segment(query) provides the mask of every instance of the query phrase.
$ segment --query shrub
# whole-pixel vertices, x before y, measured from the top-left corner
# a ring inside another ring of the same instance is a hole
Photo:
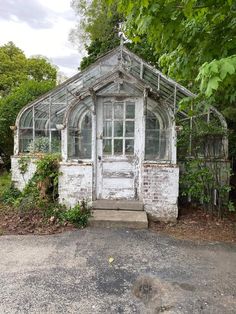
[[[42,206],[45,218],[49,219],[53,218],[53,220],[55,220],[61,223],[69,222],[77,227],[82,228],[86,226],[88,222],[89,217],[91,216],[91,212],[86,202],[83,201],[81,204],[78,204],[74,207],[67,210],[65,206],[57,203],[56,202],[50,203],[45,203],[47,202],[42,203]]]
[[[67,210],[62,213],[62,217],[61,215],[62,220],[67,221],[73,224],[78,227],[84,227],[87,225],[89,217],[91,216],[91,212],[89,208],[88,207],[86,202],[82,202],[81,204],[78,204],[74,207]]]
[[[19,190],[12,185],[11,186],[6,188],[3,192],[0,197],[0,201],[5,204],[12,205],[16,202],[16,200],[20,197],[21,193]]]

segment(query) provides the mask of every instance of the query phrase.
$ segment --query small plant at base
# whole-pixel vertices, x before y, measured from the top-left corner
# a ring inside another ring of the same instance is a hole
[[[229,212],[234,212],[235,211],[235,207],[233,202],[231,201],[229,201],[228,204],[228,208]]]
[[[88,222],[89,217],[91,217],[91,212],[87,205],[87,204],[84,200],[81,204],[77,204],[76,206],[65,211],[62,215],[62,220],[67,221],[73,224],[78,227],[82,227],[82,228],[86,226]]]

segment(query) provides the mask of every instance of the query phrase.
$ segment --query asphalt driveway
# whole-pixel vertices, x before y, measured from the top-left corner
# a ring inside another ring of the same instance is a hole
[[[49,236],[0,236],[0,313],[77,313],[81,314],[100,313],[203,313],[236,313],[236,246],[213,243],[207,243],[201,244],[185,241],[176,240],[147,231],[137,231],[122,229],[104,229],[89,228],[82,230]]]

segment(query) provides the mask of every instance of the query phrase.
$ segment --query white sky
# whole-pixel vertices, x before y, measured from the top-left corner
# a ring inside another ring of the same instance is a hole
[[[70,6],[70,0],[1,0],[0,11],[0,27],[1,31],[0,42],[0,46],[12,40],[16,46],[23,50],[27,57],[34,55],[42,55],[50,59],[52,63],[58,66],[62,72],[63,72],[69,77],[75,74],[82,58],[82,54],[77,51],[69,41],[68,38],[70,30],[76,25],[77,19],[74,12]]]

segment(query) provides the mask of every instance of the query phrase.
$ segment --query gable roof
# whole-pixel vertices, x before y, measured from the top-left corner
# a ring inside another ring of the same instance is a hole
[[[103,55],[87,68],[83,71],[78,73],[53,89],[30,103],[20,111],[16,120],[16,125],[24,127],[32,125],[38,114],[40,119],[50,119],[54,125],[63,123],[65,117],[65,113],[72,103],[76,102],[78,94],[82,94],[88,91],[90,87],[94,85],[96,81],[103,77],[108,76],[116,71],[122,72],[133,78],[138,82],[151,88],[154,93],[156,92],[167,105],[172,108],[173,112],[176,112],[179,101],[186,97],[196,97],[193,93],[173,80],[169,78],[125,47],[120,46]],[[210,107],[210,111],[217,115],[220,120],[222,125],[226,128],[226,123],[224,118],[214,107]],[[190,117],[183,111],[177,111],[178,115],[186,120]]]
[[[103,76],[114,71],[119,68],[126,72],[138,80],[142,81],[152,88],[155,91],[159,92],[163,100],[174,109],[179,101],[185,97],[194,97],[195,95],[185,88],[173,80],[164,75],[158,70],[143,60],[123,46],[119,46],[100,57],[91,65],[83,71],[75,75],[47,93],[30,103],[22,109],[18,116],[17,124],[23,112],[31,110],[30,108],[35,108],[40,109],[41,112],[50,110],[50,115],[55,115],[57,118],[57,123],[62,123],[64,114],[70,103],[76,99],[76,94],[85,92],[96,80]]]

